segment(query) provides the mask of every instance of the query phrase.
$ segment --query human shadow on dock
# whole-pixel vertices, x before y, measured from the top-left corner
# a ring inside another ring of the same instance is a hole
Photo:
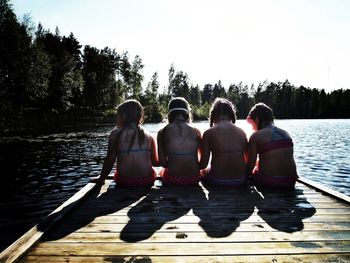
[[[250,217],[254,211],[257,195],[255,189],[247,185],[234,187],[216,186],[207,185],[203,183],[203,185],[208,192],[208,196],[206,202],[199,205],[194,208],[194,214],[200,218],[199,224],[207,234],[208,236],[217,238],[226,237],[232,234],[240,226],[241,222]]]
[[[315,214],[316,210],[307,200],[306,196],[304,194],[302,189],[287,188],[285,189],[275,189],[261,188],[260,191],[261,195],[256,205],[258,210],[258,215],[271,227],[277,230],[289,233],[300,231],[304,229],[303,219],[313,216]]]
[[[122,230],[120,236],[121,239],[128,242],[136,242],[150,238],[155,232],[159,230],[167,223],[175,220],[187,214],[193,207],[196,203],[204,203],[206,200],[205,194],[199,185],[193,186],[163,186],[160,188],[154,188],[146,198],[130,209],[128,213],[129,221]],[[164,231],[173,231],[176,238],[187,238],[186,229],[181,229],[180,225],[175,222],[166,227]]]
[[[131,189],[129,188],[116,187],[113,182],[108,188],[107,191],[101,193],[101,186],[97,186],[87,198],[81,202],[78,209],[67,214],[64,220],[58,224],[54,226],[53,231],[49,231],[49,233],[44,236],[44,240],[54,240],[62,238],[92,223],[97,217],[109,215],[113,214],[127,207],[131,206],[142,198],[148,195],[151,191],[151,187],[136,187]],[[101,229],[100,232],[110,232],[110,230]]]

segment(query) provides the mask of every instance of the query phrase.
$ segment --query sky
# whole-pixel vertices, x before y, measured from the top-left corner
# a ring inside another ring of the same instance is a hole
[[[191,84],[203,87],[206,83],[215,84],[220,80],[226,89],[231,84],[257,84],[264,81],[275,82],[288,80],[294,85],[320,89],[324,89],[328,92],[337,89],[350,89],[350,1],[344,0],[178,0],[12,0],[12,4],[15,12],[20,20],[24,14],[30,14],[35,24],[41,22],[43,27],[54,32],[57,25],[62,35],[68,35],[72,32],[82,46],[89,45],[101,49],[107,46],[115,49],[119,54],[128,50],[131,61],[138,54],[143,62],[144,88],[154,72],[158,72],[161,87],[168,85],[168,70],[173,63],[176,70],[187,73]]]

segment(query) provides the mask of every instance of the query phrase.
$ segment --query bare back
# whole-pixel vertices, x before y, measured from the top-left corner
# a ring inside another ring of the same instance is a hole
[[[208,162],[210,152],[212,157],[210,171],[211,176],[221,179],[233,179],[245,177],[245,156],[247,148],[247,141],[246,136],[242,129],[239,128],[230,121],[221,121],[205,132],[203,136],[203,162],[201,159],[201,166],[205,166]]]
[[[119,136],[115,135],[116,144],[117,160],[117,171],[120,176],[135,177],[149,177],[152,173],[152,159],[156,153],[155,152],[155,145],[154,140],[151,135],[145,132],[145,137],[144,141],[140,146],[140,140],[138,130],[130,128],[126,128],[120,132]],[[132,137],[135,136],[133,143],[132,141]]]
[[[274,130],[278,133],[280,138],[278,138],[280,141],[285,140],[291,140],[289,134],[285,131],[276,127],[272,128],[270,127],[266,127],[256,132],[251,136],[249,144],[249,148],[248,161],[250,164],[251,168],[255,162],[258,154],[259,158],[259,171],[263,174],[271,176],[296,176],[296,165],[293,156],[293,146],[273,149],[262,153],[261,151],[259,154],[260,149],[265,145],[273,142],[273,138],[272,140]]]
[[[179,177],[184,176],[195,176],[199,174],[198,158],[198,154],[200,143],[200,131],[192,127],[184,121],[176,121],[168,125],[158,133],[158,152],[160,162],[163,167],[167,167],[170,176],[175,176]]]

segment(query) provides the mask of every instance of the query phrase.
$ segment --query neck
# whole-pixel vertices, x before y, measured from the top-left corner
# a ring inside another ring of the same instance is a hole
[[[274,123],[271,121],[272,122],[268,122],[263,128],[270,128],[274,127]]]
[[[228,122],[232,123],[232,120],[228,118],[224,117],[223,117],[216,119],[214,122],[214,124],[223,123],[227,123]]]
[[[134,122],[132,122],[127,125],[125,127],[137,128],[138,126],[138,124]]]
[[[186,121],[185,118],[181,115],[177,115],[174,120],[175,121]]]

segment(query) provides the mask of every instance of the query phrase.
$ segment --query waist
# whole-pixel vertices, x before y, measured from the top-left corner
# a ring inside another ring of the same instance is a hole
[[[256,167],[253,172],[253,175],[262,176],[265,178],[269,178],[278,180],[279,179],[284,179],[291,178],[295,179],[299,178],[299,177],[296,171],[294,172],[292,172],[292,171],[287,174],[284,173],[286,172],[282,172],[282,173],[277,175],[273,175],[266,173],[262,172],[259,168],[260,167]]]
[[[218,178],[211,174],[210,171],[203,177],[204,182],[210,185],[215,185],[230,186],[241,185],[245,183],[246,181],[246,177],[244,176],[236,178]]]
[[[230,182],[242,182],[246,180],[246,177],[244,176],[237,178],[220,178],[216,177],[209,172],[206,176],[206,180],[207,179],[214,182],[223,182],[221,183]]]

